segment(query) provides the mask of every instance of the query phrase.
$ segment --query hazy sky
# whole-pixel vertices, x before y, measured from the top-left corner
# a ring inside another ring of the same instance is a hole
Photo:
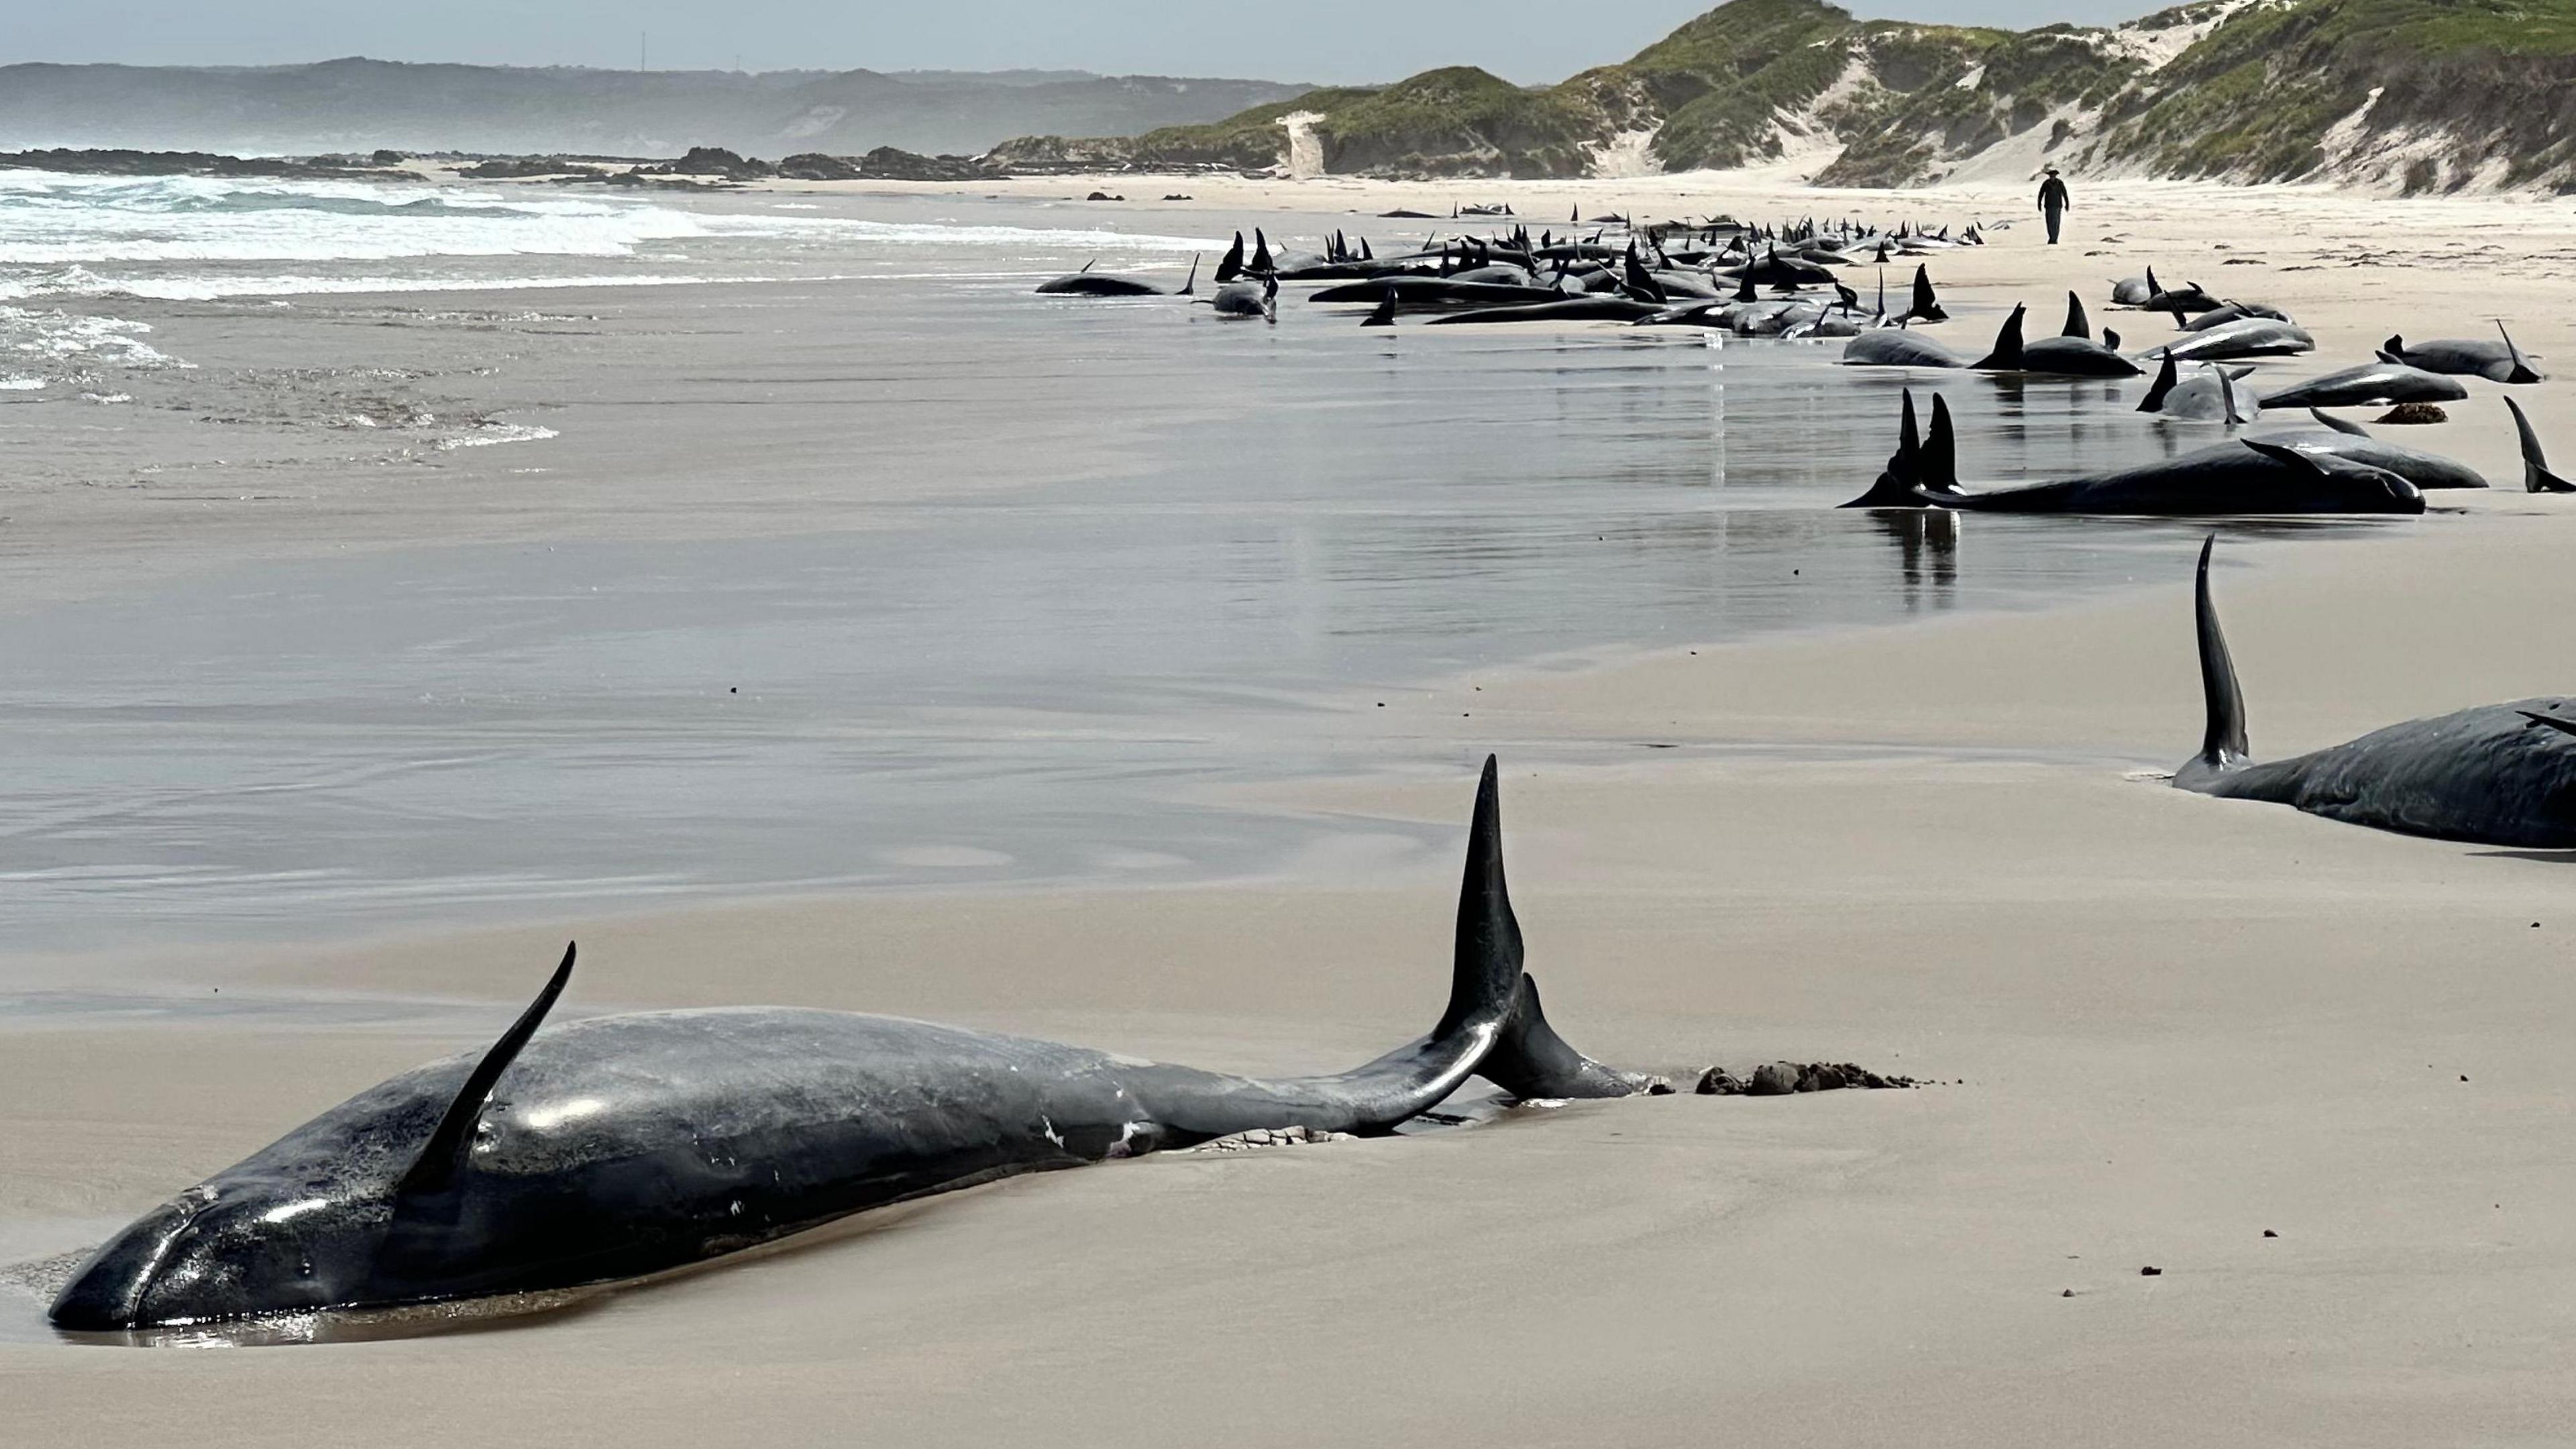
[[[1203,7],[1139,0],[900,0],[627,0],[447,0],[436,5],[327,0],[1,0],[0,60],[235,65],[317,60],[359,54],[386,59],[532,65],[635,66],[639,31],[649,31],[652,67],[781,69],[1046,68],[1321,81],[1384,81],[1440,64],[1474,63],[1521,83],[1553,81],[1591,65],[1624,58],[1709,5],[1709,0],[1629,0],[1617,6],[1568,6],[1561,0],[1473,0],[1467,4],[1390,4],[1383,0],[1298,0],[1298,4]],[[1863,15],[2022,27],[2065,18],[2098,23],[2150,12],[2168,0],[1879,0],[1851,6]]]

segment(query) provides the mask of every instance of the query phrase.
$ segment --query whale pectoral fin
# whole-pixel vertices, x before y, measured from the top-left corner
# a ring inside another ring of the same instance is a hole
[[[451,1187],[462,1172],[473,1145],[474,1131],[485,1103],[499,1079],[535,1032],[566,986],[575,961],[576,945],[570,942],[559,965],[539,995],[476,1065],[397,1188],[398,1198],[438,1193]]]
[[[2251,438],[2242,440],[2244,446],[2261,455],[2319,476],[2332,476],[2328,469],[2315,457],[2298,449],[2264,440]]]
[[[2576,735],[2576,720],[2571,720],[2544,713],[2526,710],[2516,711],[2534,724],[2545,726],[2570,735]]]

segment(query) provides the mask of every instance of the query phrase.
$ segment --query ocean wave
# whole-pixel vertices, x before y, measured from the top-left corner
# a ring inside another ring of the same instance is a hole
[[[141,339],[152,331],[150,325],[114,317],[0,305],[0,356],[12,357],[24,365],[114,366],[139,369],[186,368],[194,366],[159,351]]]
[[[43,266],[132,262],[357,262],[439,257],[629,257],[648,244],[690,239],[789,239],[844,245],[1186,251],[1218,245],[1207,239],[1072,228],[882,222],[818,215],[739,214],[678,209],[649,198],[540,194],[451,187],[418,188],[366,182],[267,181],[196,177],[87,177],[0,170],[0,264]]]
[[[561,436],[557,430],[541,426],[485,422],[472,433],[440,440],[433,446],[439,451],[531,441],[542,441]]]

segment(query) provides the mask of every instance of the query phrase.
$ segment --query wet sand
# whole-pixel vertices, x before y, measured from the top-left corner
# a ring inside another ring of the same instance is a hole
[[[8,1024],[0,1054],[0,1238],[20,1257],[69,1250],[383,1074],[479,1041],[525,996],[566,934],[584,942],[583,1009],[765,1000],[919,1014],[1245,1070],[1339,1068],[1414,1034],[1437,1012],[1455,849],[1479,753],[1501,749],[1513,894],[1557,1025],[1595,1055],[1651,1068],[1831,1057],[1938,1080],[1917,1092],[1587,1104],[1427,1138],[1164,1158],[1001,1184],[861,1235],[640,1290],[508,1331],[246,1353],[132,1352],[46,1342],[32,1298],[0,1289],[0,1403],[31,1442],[151,1438],[182,1421],[207,1442],[420,1442],[468,1437],[748,1443],[875,1435],[933,1444],[1671,1441],[1714,1434],[1917,1444],[2550,1443],[2576,1432],[2563,1362],[2576,1326],[2576,1163],[2562,1063],[2576,1002],[2565,860],[2384,836],[2140,779],[2183,758],[2200,732],[2184,573],[2062,608],[1652,651],[1576,674],[1481,668],[1422,683],[1391,709],[1327,700],[1315,729],[1412,762],[1374,778],[1241,787],[1232,800],[1448,841],[1352,877],[1314,864],[1231,885],[762,901],[372,942],[150,950],[21,964],[30,981],[291,1000],[307,991],[445,1003],[436,1016],[150,1025],[70,1014]],[[2546,690],[2564,678],[2569,507],[2501,492],[2387,535],[2224,553],[2219,586],[2261,756],[2314,747],[2404,716]],[[2136,239],[2042,253],[2028,223],[1938,274],[1978,301],[2080,286],[2089,301],[2139,265],[2285,304],[2320,336],[2319,372],[2392,330],[2457,336],[2502,310],[2530,351],[2576,361],[2553,206],[2428,202],[2352,239],[2377,206],[2290,194],[2148,192],[2099,201]],[[2510,436],[2487,386],[2445,426],[2405,435],[2509,478]],[[225,532],[165,545],[109,506],[53,532],[62,549],[225,549]],[[354,545],[439,523],[440,499],[308,526]],[[2223,229],[2275,260],[2234,287],[2201,274]],[[2518,393],[2560,451],[2576,454],[2565,382]],[[2280,270],[2349,244],[2392,249],[2368,268]],[[567,492],[531,530],[610,528]]]

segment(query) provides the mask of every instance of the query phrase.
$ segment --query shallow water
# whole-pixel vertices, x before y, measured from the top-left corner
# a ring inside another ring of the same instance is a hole
[[[228,936],[310,936],[705,895],[822,887],[1173,881],[1274,871],[1345,875],[1445,860],[1454,831],[1253,815],[1206,803],[1208,787],[1285,775],[1458,764],[1451,745],[1356,743],[1318,710],[1412,708],[1420,683],[1456,672],[1977,608],[2036,608],[2081,592],[2186,575],[2193,526],[1837,513],[1891,451],[1899,376],[1838,368],[1839,343],[1712,343],[1697,334],[1354,326],[1357,313],[1287,302],[1278,325],[1222,322],[1175,299],[1108,302],[1035,298],[1032,279],[1080,265],[1094,238],[1029,204],[861,200],[880,229],[944,227],[942,243],[698,236],[700,269],[805,280],[580,294],[619,351],[530,357],[488,381],[490,405],[529,389],[558,438],[498,448],[544,469],[702,469],[716,510],[730,469],[784,471],[828,487],[838,471],[945,469],[1001,487],[872,512],[867,531],[658,541],[466,546],[238,567],[103,598],[0,614],[0,716],[16,767],[0,784],[0,924],[22,948],[78,949]],[[2216,439],[2136,417],[2134,385],[1946,379],[1972,485],[2135,462]],[[285,348],[321,322],[412,303],[307,299],[261,322]],[[328,348],[408,346],[396,330],[310,332]],[[210,366],[175,382],[198,409],[237,385]],[[154,345],[187,357],[186,315],[155,332]],[[1170,258],[1154,239],[1104,266]]]

